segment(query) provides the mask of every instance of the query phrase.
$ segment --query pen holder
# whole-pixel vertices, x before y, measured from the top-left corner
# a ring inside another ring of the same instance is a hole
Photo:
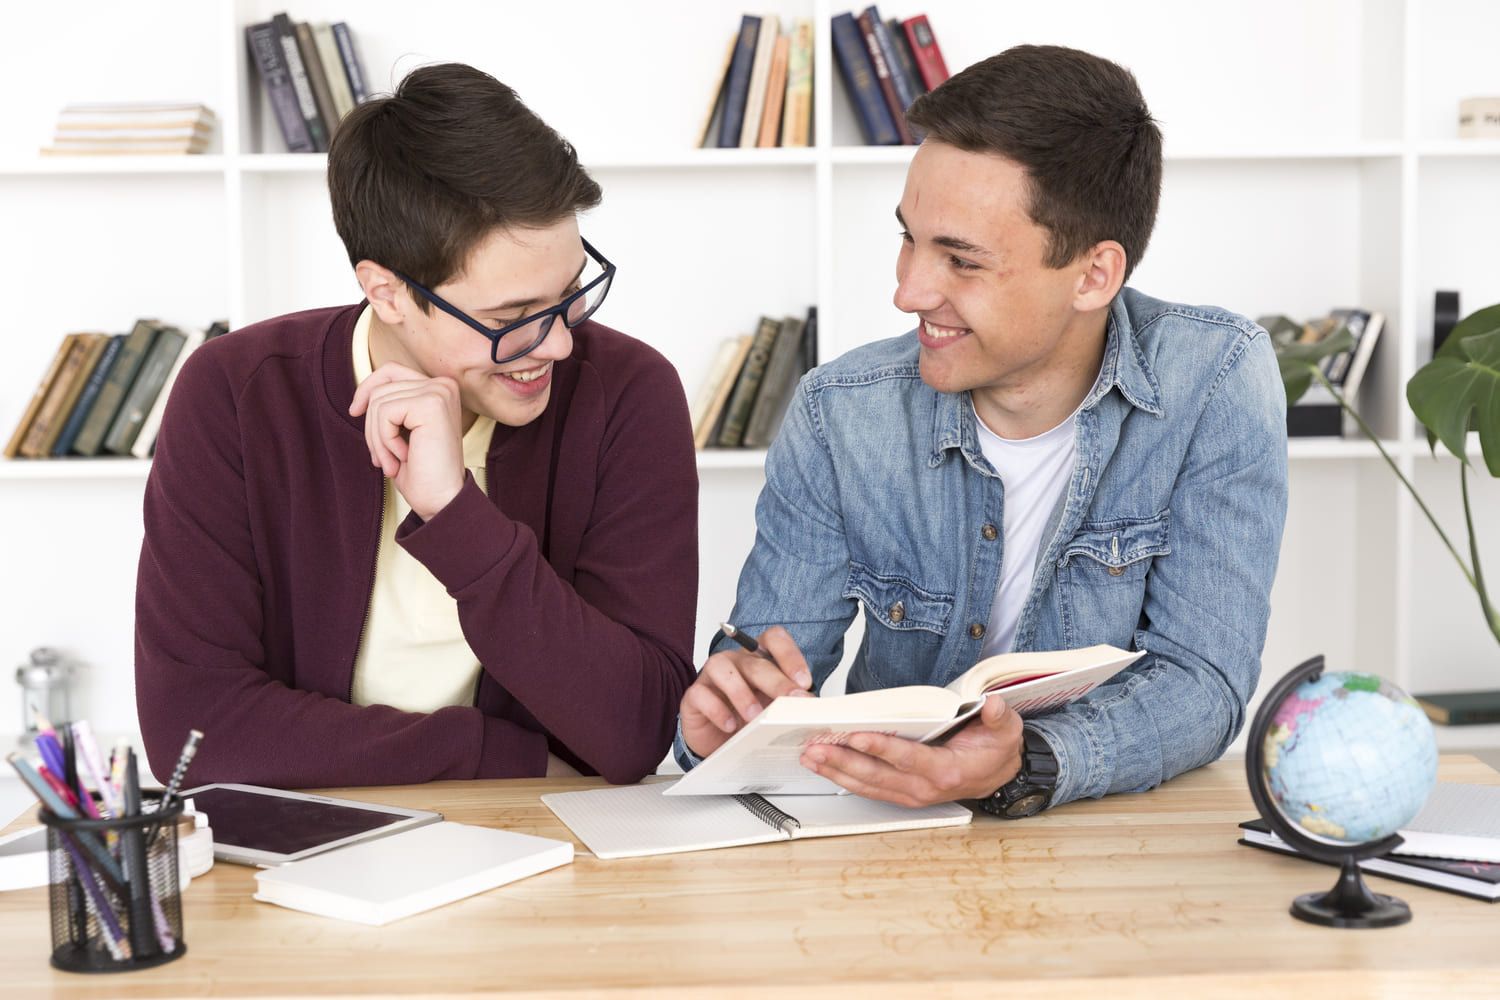
[[[173,960],[186,953],[180,898],[176,817],[184,810],[180,799],[163,811],[143,811],[139,816],[108,819],[63,819],[44,808],[38,816],[48,829],[52,966],[71,972],[114,972],[153,967]]]

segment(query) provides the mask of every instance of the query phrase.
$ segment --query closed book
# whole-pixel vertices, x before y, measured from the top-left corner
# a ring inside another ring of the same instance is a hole
[[[335,121],[340,121],[355,105],[331,26],[328,22],[317,22],[310,25],[315,46],[334,107]]]
[[[803,341],[804,349],[803,366],[804,372],[810,371],[819,364],[818,329],[818,310],[817,306],[810,306],[804,324]]]
[[[1438,782],[1433,787],[1420,812],[1399,830],[1404,841],[1391,852],[1397,855],[1412,855],[1468,861],[1500,863],[1500,786]]]
[[[1414,696],[1430,719],[1438,724],[1449,725],[1464,725],[1500,723],[1500,690],[1482,690],[1449,693],[1419,694]]]
[[[925,14],[906,19],[903,25],[918,71],[927,90],[932,90],[948,79],[949,73],[940,47],[928,19]]]
[[[743,435],[780,328],[779,321],[763,316],[725,408],[723,424],[718,433],[717,442],[719,447],[732,448],[741,446]]]
[[[75,340],[73,354],[65,365],[51,396],[43,408],[33,429],[34,433],[40,424],[45,424],[45,429],[41,434],[34,451],[28,453],[23,444],[23,455],[30,457],[50,457],[110,339],[106,333],[83,333]],[[55,398],[57,407],[49,413],[49,409]]]
[[[761,121],[758,143],[759,147],[776,147],[780,137],[782,114],[787,78],[789,51],[791,40],[789,36],[781,36],[776,41],[772,56],[767,84],[767,89]]]
[[[864,37],[852,14],[844,13],[832,18],[834,56],[852,103],[866,143],[872,145],[899,145],[902,140],[880,88]]]
[[[889,73],[900,108],[900,114],[896,116],[898,121],[905,125],[905,113],[921,92],[914,76],[908,74],[901,61],[904,53],[885,20],[881,18],[877,7],[873,5],[865,10],[861,17],[868,16],[870,29],[873,33]],[[912,132],[913,141],[919,142],[921,137]]]
[[[814,28],[812,19],[799,19],[794,22],[790,37],[786,89],[784,101],[781,146],[803,148],[811,145],[812,135],[813,74],[812,69]]]
[[[697,851],[812,838],[961,826],[972,822],[972,812],[955,802],[919,808],[910,808],[853,796],[836,797],[743,795],[688,798],[667,794],[675,782],[652,782],[630,786],[544,794],[540,800],[601,860]]]
[[[248,26],[245,31],[252,64],[256,66],[271,108],[289,152],[313,152],[314,146],[299,107],[287,65],[273,25],[268,22]]]
[[[721,148],[739,147],[744,123],[752,73],[761,26],[761,17],[747,14],[742,16],[741,25],[725,88],[725,104],[717,144]]]
[[[185,331],[186,341],[182,346],[135,438],[130,450],[131,454],[139,458],[147,458],[151,455],[171,389],[189,354],[206,340],[207,331],[199,330]]]
[[[705,148],[716,144],[717,132],[714,128],[715,124],[722,120],[724,100],[730,65],[738,43],[738,33],[729,38],[720,70],[716,76],[714,90],[698,133],[696,147]]]
[[[498,829],[448,822],[438,822],[257,872],[254,899],[318,915],[378,926],[486,891],[573,862],[572,843]]]
[[[285,13],[277,13],[272,19],[276,40],[286,64],[298,107],[315,151],[325,153],[328,149],[329,132],[326,125],[319,113],[306,66],[301,56],[294,24]]]
[[[335,106],[320,54],[313,36],[311,26],[305,22],[298,22],[294,26],[299,52],[306,70],[319,115],[331,137],[340,117]]]
[[[55,425],[60,421],[65,421],[67,414],[61,412],[62,402],[79,376],[87,346],[82,342],[83,334],[70,334],[67,338],[67,349],[62,365],[51,384],[41,406],[33,418],[20,448],[20,456],[30,458],[42,457],[47,454],[43,447],[46,441],[55,439]]]
[[[118,356],[106,378],[74,444],[73,454],[93,456],[101,453],[105,439],[148,353],[159,326],[155,319],[138,320],[126,338]]]
[[[104,441],[104,450],[117,455],[129,455],[136,437],[164,384],[186,340],[186,336],[175,328],[163,327],[156,336],[136,378],[127,393],[124,401]]]
[[[43,375],[5,447],[4,454],[5,458],[15,458],[19,456],[21,447],[34,420],[49,392],[70,352],[73,335],[67,335],[63,339]]]
[[[1367,873],[1409,883],[1431,887],[1490,902],[1500,901],[1500,863],[1478,862],[1389,854],[1356,862]],[[1255,819],[1238,824],[1245,832],[1239,843],[1309,860],[1317,860],[1302,854],[1292,845],[1278,837],[1262,819]]]
[[[912,52],[910,41],[899,18],[890,18],[885,22],[896,53],[897,59],[903,74],[911,86],[915,97],[929,92],[917,67]]]
[[[754,335],[746,334],[725,339],[710,368],[709,375],[700,393],[711,388],[706,398],[696,401],[693,412],[693,427],[695,448],[702,451],[715,437],[714,432],[720,423],[724,408],[754,339]]]
[[[355,44],[352,33],[345,22],[335,22],[331,27],[348,84],[355,104],[364,103],[370,96],[364,67]]]
[[[1353,310],[1347,326],[1356,336],[1356,347],[1348,355],[1348,363],[1343,372],[1342,391],[1347,402],[1354,403],[1385,323],[1384,315],[1377,311]]]
[[[739,145],[745,148],[754,147],[758,144],[771,64],[779,34],[779,18],[775,15],[762,15],[748,91],[744,119],[742,123]]]
[[[72,452],[76,439],[92,409],[102,387],[118,356],[126,338],[123,333],[109,336],[98,361],[91,372],[77,401],[51,451],[54,457],[66,456]]]
[[[802,372],[801,363],[803,359],[802,340],[804,321],[796,317],[786,317],[782,321],[766,371],[742,441],[744,447],[761,448],[769,446],[780,426],[784,413]]]
[[[879,30],[884,27],[875,8],[867,8],[856,21],[865,41],[880,91],[902,143],[909,145],[913,143],[912,134],[905,121],[906,104],[903,100],[880,40]]]

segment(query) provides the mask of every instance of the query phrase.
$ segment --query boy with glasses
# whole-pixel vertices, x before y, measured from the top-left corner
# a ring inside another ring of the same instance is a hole
[[[687,408],[675,370],[651,347],[590,321],[606,297],[616,268],[580,234],[576,215],[601,199],[571,147],[494,78],[464,65],[439,65],[413,71],[391,96],[361,104],[339,125],[328,158],[334,220],[365,298],[361,304],[280,316],[210,342],[185,364],[165,415],[147,493],[137,599],[137,696],[144,743],[159,774],[190,727],[207,733],[194,767],[196,779],[287,786],[353,785],[587,772],[628,783],[652,771],[670,742],[676,705],[693,674],[690,656],[697,580],[696,471]]]

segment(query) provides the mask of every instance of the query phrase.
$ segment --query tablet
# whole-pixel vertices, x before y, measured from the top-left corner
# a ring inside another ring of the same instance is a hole
[[[180,798],[193,800],[195,809],[204,813],[213,832],[214,857],[229,862],[267,867],[283,864],[352,844],[441,821],[439,813],[243,784],[215,783],[182,792]]]

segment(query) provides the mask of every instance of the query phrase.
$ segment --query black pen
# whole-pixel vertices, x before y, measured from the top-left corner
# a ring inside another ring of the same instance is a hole
[[[127,899],[129,918],[128,933],[133,955],[137,959],[154,957],[160,950],[153,932],[149,872],[144,832],[139,824],[131,823],[121,832],[122,852],[127,883]],[[138,765],[133,751],[127,750],[123,793],[124,801],[124,815],[128,820],[141,816],[141,799]]]
[[[735,642],[747,651],[774,663],[776,662],[768,652],[761,648],[756,639],[728,623],[721,623],[720,629],[723,634]]]

